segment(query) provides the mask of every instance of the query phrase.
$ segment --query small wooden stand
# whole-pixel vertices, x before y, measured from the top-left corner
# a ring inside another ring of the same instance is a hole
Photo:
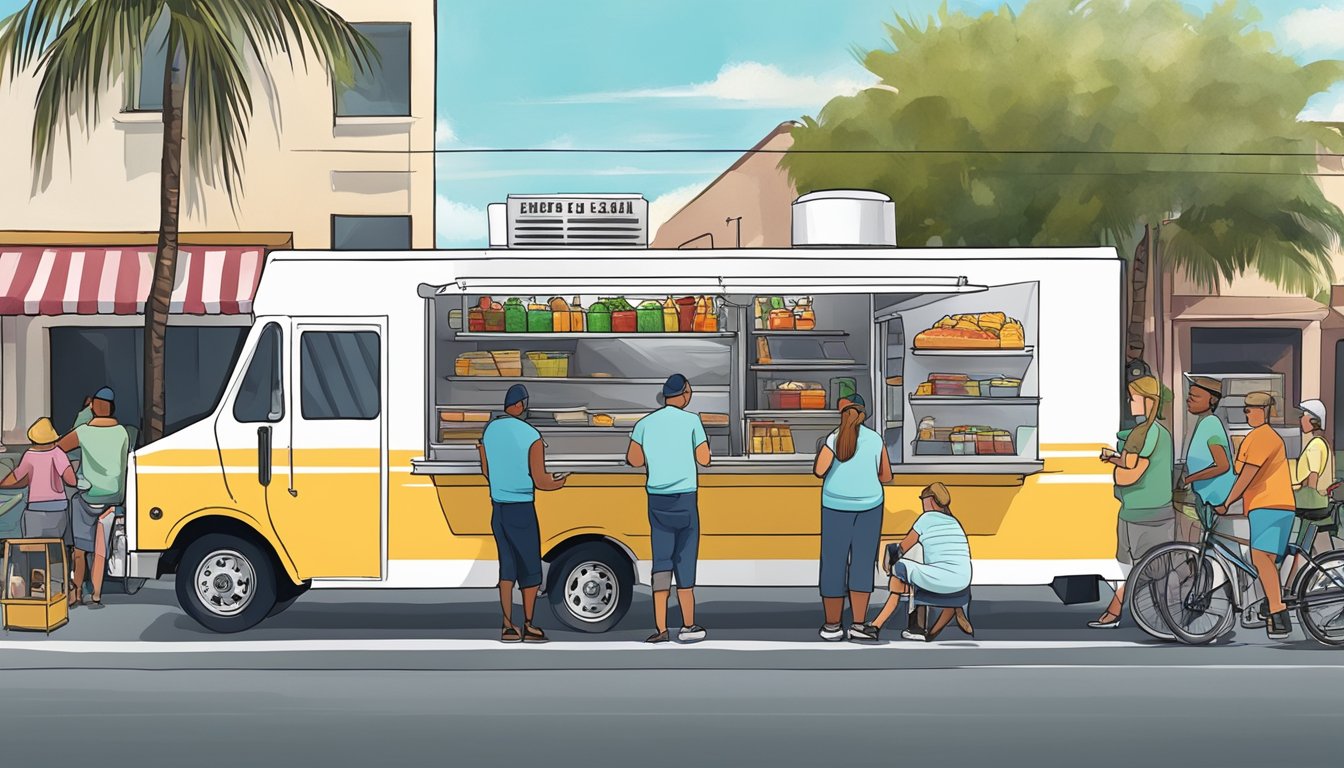
[[[69,609],[66,595],[69,568],[64,541],[60,539],[11,539],[4,542],[4,579],[0,589],[0,602],[4,607],[4,629],[50,632],[68,623]]]

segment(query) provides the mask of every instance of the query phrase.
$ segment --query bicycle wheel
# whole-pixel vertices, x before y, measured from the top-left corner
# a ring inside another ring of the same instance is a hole
[[[1196,645],[1207,644],[1223,634],[1230,628],[1236,617],[1233,583],[1223,563],[1213,555],[1206,555],[1186,574],[1178,574],[1180,582],[1176,589],[1167,590],[1168,599],[1158,601],[1158,607],[1169,628],[1181,643]]]
[[[1316,559],[1317,564],[1309,564],[1298,579],[1297,600],[1300,621],[1308,633],[1320,643],[1332,646],[1344,646],[1344,573],[1344,551],[1336,550]]]
[[[1171,542],[1152,549],[1143,556],[1130,573],[1126,585],[1126,607],[1138,626],[1147,634],[1158,640],[1173,641],[1177,639],[1168,626],[1159,606],[1162,600],[1171,597],[1173,588],[1179,592],[1180,573],[1191,574],[1198,556],[1198,548],[1193,545],[1179,542]]]

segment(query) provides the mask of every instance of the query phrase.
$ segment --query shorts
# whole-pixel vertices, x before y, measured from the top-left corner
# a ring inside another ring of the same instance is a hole
[[[1122,564],[1132,566],[1148,552],[1155,547],[1172,541],[1175,534],[1175,520],[1171,517],[1145,522],[1135,522],[1119,519],[1117,530],[1117,560]]]
[[[30,502],[24,510],[21,525],[21,536],[26,539],[46,538],[63,540],[66,546],[73,545],[69,504],[65,501],[53,501],[51,502]]]
[[[842,598],[849,592],[871,593],[874,588],[875,568],[883,517],[883,506],[879,505],[866,511],[841,511],[822,506],[821,511],[821,534],[819,587],[822,598]]]
[[[71,504],[71,515],[72,543],[75,548],[86,553],[108,553],[112,525],[114,516],[110,505],[89,503],[83,493],[78,493],[73,496]]]
[[[1249,512],[1250,534],[1250,545],[1252,549],[1282,557],[1286,552],[1295,517],[1294,510],[1268,509],[1253,509]]]
[[[693,588],[695,584],[699,537],[698,505],[696,491],[677,494],[648,494],[648,511],[651,533],[651,546],[653,558],[652,574],[671,572],[675,577],[677,587],[681,589]]]
[[[500,581],[516,582],[520,588],[530,588],[540,586],[542,579],[539,527],[534,501],[513,503],[492,501],[491,527],[498,551],[499,575]]]

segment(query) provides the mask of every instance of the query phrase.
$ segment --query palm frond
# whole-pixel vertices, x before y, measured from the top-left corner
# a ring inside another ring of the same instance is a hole
[[[296,64],[295,55],[306,70],[310,58],[323,67],[338,84],[351,84],[357,72],[368,71],[379,54],[368,40],[338,15],[314,0],[273,0],[269,2],[238,0],[234,2],[210,3],[227,28],[240,30],[247,39],[249,47],[258,54],[284,55],[292,66]]]
[[[31,67],[47,44],[53,39],[86,0],[30,0],[14,13],[0,21],[0,81],[4,78],[6,71],[11,79]]]

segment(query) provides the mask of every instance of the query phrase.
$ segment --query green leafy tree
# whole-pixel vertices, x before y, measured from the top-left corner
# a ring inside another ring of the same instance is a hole
[[[1311,296],[1333,281],[1330,255],[1344,229],[1344,213],[1326,199],[1313,177],[1319,148],[1344,149],[1337,127],[1297,120],[1308,99],[1344,79],[1344,61],[1320,61],[1303,65],[1278,52],[1271,34],[1255,29],[1255,12],[1232,0],[1201,14],[1174,0],[1032,0],[1017,15],[1007,8],[977,16],[941,10],[924,24],[900,17],[887,28],[892,48],[857,53],[882,84],[833,101],[794,130],[795,150],[781,161],[800,192],[839,187],[876,189],[890,195],[896,204],[899,238],[904,245],[1027,246],[1106,244],[1135,249],[1129,341],[1141,345],[1150,233],[1160,224],[1162,261],[1208,289],[1250,270],[1289,290]],[[852,150],[839,155],[817,150]]]
[[[167,15],[166,62],[163,84],[163,135],[160,189],[160,223],[151,288],[146,307],[143,430],[148,441],[160,438],[164,429],[164,340],[176,268],[184,143],[187,162],[185,170],[203,183],[223,187],[232,202],[241,191],[243,153],[252,112],[256,61],[264,66],[283,57],[291,63],[313,61],[339,84],[351,84],[357,72],[366,70],[375,53],[368,41],[336,14],[313,0],[32,0],[0,24],[0,80],[33,71],[39,78],[32,143],[34,169],[50,160],[61,131],[69,135],[75,118],[88,125],[98,124],[102,97],[114,85],[139,83],[151,29]]]

